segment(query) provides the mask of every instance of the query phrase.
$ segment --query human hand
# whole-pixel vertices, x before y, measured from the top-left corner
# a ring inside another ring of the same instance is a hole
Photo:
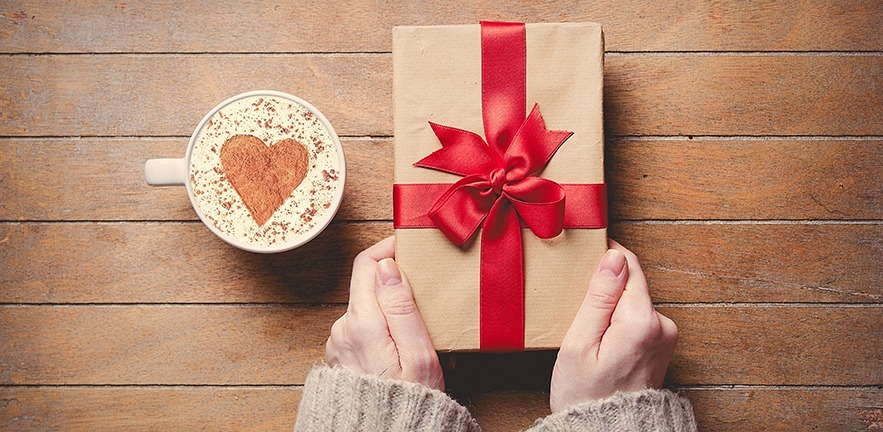
[[[444,379],[437,355],[413,298],[411,287],[393,259],[395,242],[394,237],[390,237],[360,253],[354,260],[350,290],[349,304],[346,313],[333,324],[330,336],[326,344],[326,363],[332,366],[343,365],[357,372],[404,380],[422,384],[444,392]]]
[[[592,278],[585,298],[570,328],[562,342],[551,380],[550,405],[552,412],[558,412],[572,405],[609,396],[618,391],[635,391],[647,388],[660,388],[668,365],[677,343],[678,329],[672,320],[657,312],[652,305],[645,277],[636,256],[617,242],[610,240],[609,247]]]

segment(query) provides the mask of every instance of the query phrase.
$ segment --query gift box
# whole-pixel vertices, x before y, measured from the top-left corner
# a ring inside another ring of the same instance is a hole
[[[415,299],[437,351],[510,351],[558,348],[582,301],[591,275],[606,249],[606,190],[604,186],[602,106],[603,36],[599,23],[526,24],[512,23],[483,23],[476,25],[394,27],[393,31],[395,168],[394,215],[397,260],[414,290]]]

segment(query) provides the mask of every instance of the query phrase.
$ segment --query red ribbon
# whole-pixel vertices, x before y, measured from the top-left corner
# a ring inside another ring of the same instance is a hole
[[[454,184],[394,184],[395,228],[436,227],[458,246],[466,242],[481,225],[480,290],[480,350],[485,351],[508,351],[524,349],[524,274],[521,225],[526,225],[539,238],[554,238],[565,228],[606,228],[606,191],[603,184],[562,185],[538,175],[572,132],[547,130],[537,104],[526,117],[526,46],[524,23],[481,22],[482,76],[482,111],[486,142],[476,133],[429,122],[443,147],[417,162],[416,166],[452,173],[464,177]],[[426,196],[440,196],[427,210]]]

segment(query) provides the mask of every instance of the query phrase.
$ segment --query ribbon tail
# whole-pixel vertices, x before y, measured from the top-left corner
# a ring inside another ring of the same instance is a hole
[[[526,112],[527,51],[526,44],[526,28],[524,23],[481,22],[481,70],[482,114],[487,144],[501,156],[505,153],[520,124],[524,121]]]
[[[480,350],[493,352],[520,351],[524,349],[524,273],[522,239],[518,214],[509,199],[502,198],[497,200],[488,214],[481,232],[480,275]]]

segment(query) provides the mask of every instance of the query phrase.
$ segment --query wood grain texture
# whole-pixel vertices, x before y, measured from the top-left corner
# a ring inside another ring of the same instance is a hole
[[[880,385],[883,381],[883,338],[875,337],[883,332],[883,308],[877,306],[844,308],[819,306],[800,307],[774,306],[749,307],[720,305],[706,308],[668,307],[657,309],[677,323],[680,331],[680,340],[665,379],[677,385],[706,384],[757,384],[796,385],[819,384],[852,385]],[[793,372],[800,368],[799,376]]]
[[[179,158],[185,156],[188,140],[177,138],[88,138],[84,139],[0,139],[0,196],[6,198],[0,204],[0,220],[199,220],[183,187],[149,187],[144,180],[144,164],[150,158]],[[337,216],[337,220],[388,219],[391,213],[392,147],[390,140],[343,139],[347,163],[347,181],[344,199]]]
[[[678,345],[666,376],[668,385],[682,386],[718,384],[805,385],[879,385],[883,380],[883,360],[879,355],[883,346],[883,339],[871,336],[879,334],[883,328],[883,309],[879,305],[843,306],[713,304],[709,305],[670,305],[657,307],[658,311],[674,320],[680,331]],[[475,353],[457,353],[455,373],[445,372],[447,385],[457,397],[493,390],[515,390],[548,391],[556,354],[553,350],[492,355]]]
[[[186,387],[158,388],[109,387],[101,388],[65,387],[0,387],[0,423],[16,431],[79,430],[226,430],[251,431],[290,430],[294,423],[302,390],[295,388],[263,387],[251,388],[190,388]],[[838,389],[824,388],[788,389],[750,388],[722,389],[711,388],[680,391],[693,404],[700,430],[712,432],[801,430],[810,425],[820,430],[872,430],[879,421],[883,394],[880,389]],[[549,413],[547,393],[540,392],[499,390],[472,394],[464,401],[486,432],[521,430]]]
[[[606,165],[611,217],[623,219],[883,219],[883,140],[696,140],[613,140],[608,143]]]
[[[877,388],[867,389],[799,388],[790,389],[748,388],[726,389],[708,388],[686,390],[679,392],[693,404],[699,430],[712,432],[747,431],[787,431],[812,429],[830,431],[839,431],[878,430],[883,409],[883,391]],[[535,419],[549,414],[547,393],[526,391],[494,391],[474,394],[469,397],[471,412],[484,427],[485,431],[507,431],[520,430],[530,425]]]
[[[762,1],[748,5],[735,1],[708,2],[696,0],[676,3],[608,0],[588,3],[576,1],[528,3],[510,0],[484,4],[466,1],[452,1],[412,4],[393,1],[357,1],[325,4],[319,9],[309,2],[297,1],[272,4],[201,0],[183,3],[166,0],[147,3],[135,2],[100,3],[81,1],[47,4],[36,1],[17,2],[0,8],[0,51],[5,52],[274,52],[390,51],[390,28],[395,25],[424,25],[476,23],[480,20],[511,20],[532,22],[595,21],[604,25],[608,50],[616,51],[807,50],[883,50],[878,18],[883,14],[883,6],[873,1]]]
[[[883,219],[883,140],[826,139],[822,140],[779,139],[775,140],[647,140],[615,139],[608,141],[606,165],[611,218],[623,220],[662,219]],[[0,139],[0,197],[0,220],[198,220],[183,187],[149,188],[144,181],[144,162],[151,157],[183,157],[188,141],[177,138],[26,138]],[[387,220],[391,219],[392,139],[344,139],[348,168],[348,182],[337,220]]]
[[[200,223],[139,223],[135,224],[96,224],[0,225],[0,261],[0,286],[0,302],[63,303],[71,302],[102,303],[200,302],[209,303],[346,302],[352,261],[356,254],[393,233],[390,223],[334,223],[306,246],[284,253],[265,255],[242,251],[226,244]]]
[[[331,324],[346,309],[339,306],[275,307],[239,305],[231,306],[171,306],[137,306],[3,307],[0,311],[0,384],[302,384],[311,365],[321,362]]]
[[[714,224],[664,224],[622,223],[611,226],[609,235],[634,251],[640,258],[655,301],[662,302],[867,302],[880,303],[883,299],[883,269],[878,262],[883,253],[883,224],[868,225]]]
[[[804,430],[808,427],[817,430],[832,431],[836,430],[845,431],[872,430],[878,429],[883,411],[883,391],[877,388],[867,389],[798,388],[789,389],[749,388],[726,389],[709,388],[685,390],[678,393],[689,399],[693,405],[699,431],[711,432],[750,431],[783,431]],[[530,425],[536,419],[549,413],[547,393],[527,391],[493,391],[474,394],[469,397],[470,411],[486,431],[507,431],[520,430]]]
[[[806,56],[706,56],[700,57],[678,56],[609,58],[605,63],[604,116],[606,129],[614,135],[878,135],[883,127],[883,110],[879,102],[883,97],[883,56],[846,57],[810,55]]]
[[[218,388],[168,387],[139,388],[127,387],[86,388],[82,387],[0,387],[0,428],[18,431],[40,431],[55,430],[78,431],[115,430],[142,431],[196,430],[215,431],[289,431],[293,428],[302,390],[298,388],[280,388],[222,387]]]
[[[392,70],[390,55],[222,55],[150,55],[10,56],[0,66],[0,135],[10,136],[189,136],[198,122],[215,104],[238,92],[269,87],[295,94],[318,106],[342,135],[392,135],[391,87]],[[685,54],[656,56],[609,56],[605,63],[605,116],[608,135],[883,135],[883,111],[879,102],[883,97],[883,55],[796,55],[782,56],[748,55],[700,56]]]
[[[883,427],[883,390],[877,387],[863,389],[809,388],[770,389],[736,388],[731,390],[709,389],[690,389],[681,393],[692,402],[700,431],[790,431],[811,429],[822,431],[874,431]]]
[[[162,306],[0,306],[0,384],[303,384],[307,370],[321,358],[330,326],[346,309],[342,306],[209,306],[168,305]],[[730,384],[841,385],[880,385],[883,381],[882,339],[867,336],[881,333],[883,307],[794,306],[669,306],[659,310],[676,321],[681,329],[681,338],[667,377],[675,385]],[[535,377],[550,376],[551,363],[542,361],[542,353],[520,353],[539,360],[531,362],[514,361],[512,371],[536,363]],[[500,370],[500,361],[493,356],[473,356],[474,371]],[[523,377],[510,380],[516,384],[526,381]]]
[[[309,245],[283,254],[257,255],[229,247],[199,223],[122,223],[0,224],[0,294],[0,303],[277,303],[346,302],[352,260],[357,253],[394,232],[390,222],[371,223],[335,223]],[[610,227],[610,235],[640,255],[655,302],[883,302],[883,270],[878,263],[883,251],[883,224],[842,225],[750,224],[687,224],[617,223]]]
[[[290,93],[305,99],[322,111],[341,135],[382,135],[391,132],[391,64],[389,56],[363,55],[275,55],[255,56],[233,55],[194,56],[182,55],[99,55],[87,56],[7,57],[0,63],[0,135],[122,136],[165,135],[190,136],[202,117],[216,105],[231,96],[245,91],[269,89]]]

